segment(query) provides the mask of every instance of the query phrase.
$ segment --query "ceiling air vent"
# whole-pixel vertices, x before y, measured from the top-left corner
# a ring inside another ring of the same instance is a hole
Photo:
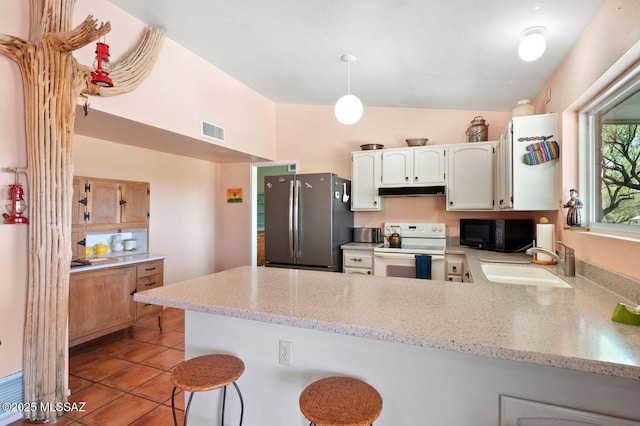
[[[222,127],[210,122],[204,121],[206,120],[201,120],[201,135],[205,137],[211,138],[218,141],[223,142],[225,141],[225,129]]]

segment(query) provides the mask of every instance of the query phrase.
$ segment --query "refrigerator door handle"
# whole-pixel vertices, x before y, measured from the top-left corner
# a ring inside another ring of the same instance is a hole
[[[299,216],[300,194],[301,183],[299,180],[295,180],[294,206],[293,213],[293,248],[295,257],[299,257],[300,253]]]
[[[289,184],[289,257],[294,258],[293,249],[293,211],[294,207],[293,203],[294,195],[293,190],[294,181],[290,179]]]
[[[293,232],[294,226],[294,192],[294,180],[290,180],[288,207],[289,205],[288,220],[288,235],[289,255],[292,259],[294,256],[294,249],[293,245],[294,231]]]

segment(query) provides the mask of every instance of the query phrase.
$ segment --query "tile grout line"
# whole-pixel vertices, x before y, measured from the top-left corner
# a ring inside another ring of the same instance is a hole
[[[122,394],[112,400],[108,401],[76,420],[70,419],[72,423],[83,424],[82,419],[110,404],[128,395],[135,398],[140,398],[155,404],[155,406],[141,414],[128,424],[135,423],[151,412],[162,406],[166,407],[165,403],[170,399],[170,396],[165,400],[161,402],[156,401],[144,396],[131,393],[134,391],[154,380],[166,373],[170,373],[175,365],[165,368],[141,363],[170,349],[174,349],[184,354],[184,350],[174,348],[184,343],[184,337],[183,335],[182,341],[170,346],[150,342],[157,339],[143,340],[139,340],[127,333],[121,336],[114,337],[98,344],[85,348],[79,353],[86,352],[90,352],[96,355],[132,363],[132,364],[154,369],[161,372],[127,391],[101,382],[112,376],[107,376],[99,381],[91,380],[77,374],[77,371],[70,371],[69,374],[91,383],[80,390],[95,384],[107,387],[118,392],[122,392]],[[120,357],[124,353],[133,349],[129,348],[108,355],[100,352],[99,349],[110,344],[123,340],[124,339],[134,340],[140,344],[149,344],[160,347],[165,349],[157,353],[153,354],[138,361],[132,361],[128,359]],[[168,329],[163,329],[161,333],[168,333],[181,332],[184,334],[184,319],[182,319],[181,331],[176,328]],[[150,327],[140,324],[141,329],[153,330],[156,327]],[[82,369],[101,362],[98,360],[79,369]],[[177,408],[177,412],[183,412],[184,410]],[[126,369],[131,367],[123,367]],[[118,370],[115,374],[122,370]]]

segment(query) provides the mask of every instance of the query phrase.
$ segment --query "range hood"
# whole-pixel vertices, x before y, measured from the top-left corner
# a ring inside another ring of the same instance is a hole
[[[421,196],[445,196],[445,186],[408,186],[406,187],[382,187],[378,189],[379,196],[386,197],[398,197]]]

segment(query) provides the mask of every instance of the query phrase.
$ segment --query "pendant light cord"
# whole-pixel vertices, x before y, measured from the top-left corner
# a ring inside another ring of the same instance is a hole
[[[350,68],[351,60],[349,60],[347,61],[348,67],[348,75],[347,94],[350,95]]]

